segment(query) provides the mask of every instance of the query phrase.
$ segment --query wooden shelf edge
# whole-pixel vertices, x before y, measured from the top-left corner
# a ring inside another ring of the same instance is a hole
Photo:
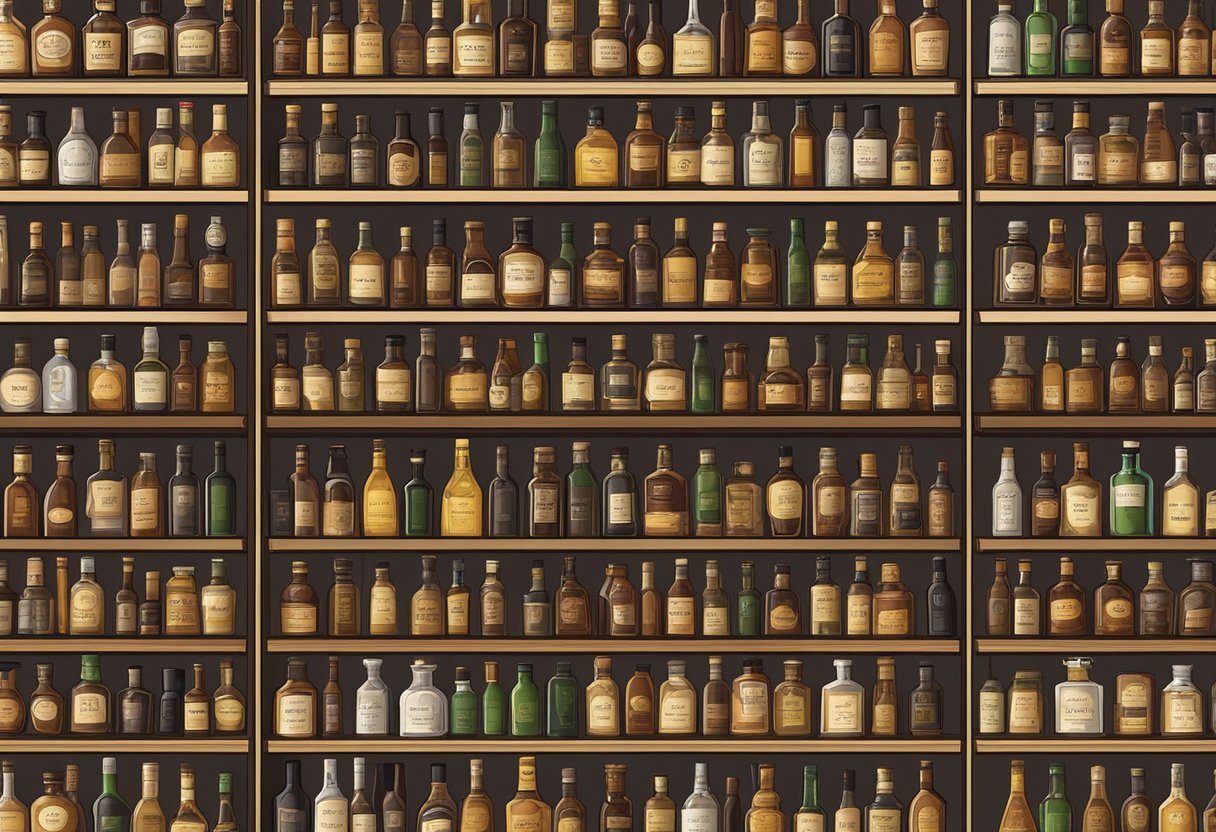
[[[249,312],[242,310],[216,311],[212,310],[140,310],[106,309],[86,310],[55,308],[44,309],[2,308],[0,313],[14,324],[145,324],[153,317],[158,325],[173,324],[222,324],[247,325],[249,318]]]
[[[1180,415],[1174,414],[1140,415],[1105,414],[1083,415],[1029,415],[980,414],[975,417],[977,432],[1008,430],[1037,430],[1140,431],[1150,433],[1164,433],[1174,431],[1211,431],[1216,428],[1216,415]]]
[[[1110,638],[1098,637],[1076,638],[980,638],[976,640],[977,652],[984,654],[996,654],[1063,653],[1071,655],[1092,653],[1216,653],[1216,638]]]
[[[543,739],[446,739],[378,738],[295,740],[272,739],[267,742],[268,753],[460,753],[464,752],[491,753],[672,753],[685,752],[708,753],[961,753],[963,741],[917,738],[890,740],[866,739],[818,740],[789,740],[780,738],[742,739],[713,737],[690,739]]]
[[[173,77],[169,78],[121,78],[99,79],[88,78],[22,79],[5,78],[3,82],[5,95],[69,95],[74,96],[129,95],[168,95],[173,96],[196,95],[221,96],[246,96],[249,90],[249,81],[242,80]]]
[[[568,190],[454,189],[432,190],[404,189],[366,189],[334,190],[301,188],[297,189],[268,189],[264,194],[266,203],[281,204],[385,203],[420,204],[556,204],[651,203],[678,204],[711,201],[722,204],[837,204],[841,203],[956,204],[961,201],[961,191],[948,189],[863,189],[859,188],[778,190],[732,188],[728,189],[660,189]]]
[[[667,325],[721,323],[740,325],[817,323],[822,324],[849,324],[896,323],[907,325],[960,324],[961,312],[917,309],[896,310],[886,309],[872,311],[862,308],[838,310],[768,309],[694,309],[655,310],[651,309],[590,310],[539,309],[533,310],[500,309],[496,310],[429,309],[376,310],[330,309],[318,308],[313,310],[272,310],[267,313],[267,322],[273,324],[357,323],[413,323],[430,325],[484,323],[520,324],[533,323],[584,323],[589,324],[662,323]]]
[[[247,641],[243,639],[212,637],[171,638],[150,637],[71,637],[34,638],[0,638],[0,652],[19,653],[154,653],[159,654],[202,653],[244,654],[247,650]]]
[[[1091,755],[1105,753],[1216,753],[1216,740],[1209,739],[1161,738],[1127,739],[1096,737],[1070,739],[1026,737],[1022,738],[1000,739],[976,739],[975,744],[975,753],[1014,753],[1018,754],[1070,752],[1083,753]]]
[[[1157,551],[1183,552],[1216,550],[1216,538],[1143,537],[1125,538],[1013,538],[976,537],[976,550],[980,552],[1034,552],[1038,551],[1065,552],[1091,551],[1100,552],[1134,551],[1138,552]]]
[[[244,552],[246,539],[229,537],[175,538],[84,538],[0,538],[0,551],[63,552],[112,552],[129,554],[135,552]]]
[[[774,430],[833,430],[862,431],[961,430],[961,416],[883,415],[835,416],[802,415],[768,415],[754,414],[746,416],[681,414],[677,416],[606,414],[539,416],[528,414],[471,415],[445,414],[430,416],[363,414],[344,415],[268,416],[265,420],[267,430],[295,430],[326,429],[364,430],[379,429],[421,431],[481,430],[498,432],[551,430],[688,431],[730,430],[768,432]]]
[[[1209,78],[1181,79],[1129,78],[1095,79],[1073,78],[1045,79],[1033,78],[1004,78],[1000,79],[981,79],[973,81],[974,95],[1056,95],[1067,96],[1090,95],[1211,95],[1216,92],[1216,82]]]
[[[1113,323],[1136,324],[1147,323],[1194,324],[1216,324],[1216,310],[1165,310],[1107,309],[1097,310],[1063,307],[1056,309],[1038,307],[1023,310],[1001,309],[979,311],[979,323],[984,324],[1049,324],[1053,325],[1086,323],[1090,324]]]
[[[251,204],[252,198],[248,190],[126,189],[90,189],[86,190],[67,188],[33,189],[25,188],[9,188],[0,190],[0,201],[18,204],[23,203],[96,204],[130,203],[169,204],[181,203],[202,204]]]
[[[118,414],[110,415],[89,415],[77,414],[61,415],[29,414],[31,415],[0,415],[0,431],[55,431],[63,429],[132,430],[164,432],[191,430],[244,431],[247,422],[245,416],[223,416],[191,415],[187,416]]]
[[[547,639],[524,638],[501,639],[448,637],[444,638],[394,638],[369,636],[355,639],[313,638],[270,638],[267,643],[267,652],[289,654],[314,653],[350,654],[374,651],[381,653],[460,653],[488,654],[495,653],[575,654],[604,653],[629,654],[674,651],[689,653],[743,652],[792,654],[799,653],[913,653],[958,654],[960,642],[954,639],[905,639],[895,640],[861,639],[707,638],[695,639],[646,638],[584,639],[577,638]]]
[[[489,551],[516,551],[522,554],[540,551],[629,551],[640,555],[660,551],[702,551],[750,553],[757,552],[913,552],[958,553],[961,541],[957,538],[877,538],[873,539],[809,538],[779,539],[761,538],[622,538],[618,540],[599,538],[341,538],[298,538],[272,537],[267,540],[267,550],[271,552],[397,552],[406,553],[444,551],[480,552]]]
[[[1070,190],[1026,187],[1005,189],[979,189],[975,191],[975,202],[982,204],[1029,204],[1084,203],[1088,204],[1159,203],[1204,204],[1216,202],[1216,191],[1184,188],[1146,190],[1142,189],[1078,189]]]
[[[21,753],[44,754],[50,752],[134,753],[135,752],[179,755],[199,753],[235,753],[246,754],[249,750],[249,739],[188,738],[177,736],[170,736],[148,739],[132,739],[110,736],[93,739],[75,738],[45,738],[34,735],[23,735],[19,738],[5,737],[4,753]]]
[[[499,78],[485,80],[367,78],[332,80],[313,78],[278,78],[265,81],[266,96],[288,96],[337,95],[353,97],[389,95],[394,96],[469,96],[510,94],[516,96],[541,95],[634,96],[763,94],[768,96],[833,95],[957,96],[963,83],[953,79],[920,78],[900,79],[842,79],[764,77],[743,79],[721,78],[692,79],[674,78],[667,79]],[[352,82],[358,85],[357,91],[352,90]]]

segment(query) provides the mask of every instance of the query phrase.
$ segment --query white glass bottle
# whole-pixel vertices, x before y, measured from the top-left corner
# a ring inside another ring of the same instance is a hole
[[[58,145],[57,160],[58,182],[60,186],[73,187],[94,186],[98,185],[98,148],[86,130],[83,107],[71,107],[70,129]]]
[[[1195,736],[1202,735],[1204,730],[1202,694],[1192,681],[1193,665],[1172,665],[1172,681],[1162,690],[1160,711],[1161,717],[1161,732],[1163,736]]]
[[[821,694],[821,735],[839,737],[859,737],[865,734],[865,692],[863,687],[851,678],[852,661],[848,659],[836,659],[833,663],[836,668],[837,679],[823,687]]]
[[[77,409],[77,372],[69,357],[69,338],[55,338],[54,343],[54,355],[43,367],[42,376],[43,411],[47,413],[74,413]]]
[[[751,130],[743,138],[744,187],[782,187],[784,166],[783,143],[782,138],[772,131],[769,113],[769,102],[765,100],[753,101],[753,114]]]
[[[389,691],[381,676],[382,658],[364,658],[363,663],[367,673],[367,680],[357,689],[356,700],[356,719],[355,734],[360,735],[383,736],[388,735],[388,705]]]
[[[1014,449],[1010,447],[1002,448],[1000,475],[992,490],[992,536],[997,537],[1018,537],[1023,535],[1022,505],[1023,501],[1023,492],[1017,480],[1014,459]]]
[[[708,787],[708,763],[697,762],[695,766],[694,784],[693,791],[685,801],[680,814],[680,832],[717,832],[719,825],[719,803]]]
[[[852,182],[851,169],[852,152],[851,139],[846,130],[847,113],[845,104],[833,105],[832,126],[824,141],[824,187],[850,187]]]
[[[324,782],[314,801],[314,830],[326,830],[330,832],[345,832],[348,828],[348,802],[338,786],[337,769],[337,758],[325,758],[324,763]]]
[[[433,683],[433,674],[437,666],[417,658],[411,666],[412,676],[411,684],[401,695],[399,702],[400,724],[400,735],[414,737],[441,737],[446,735],[448,730],[448,700]]]
[[[988,75],[996,77],[1018,76],[1021,71],[1021,46],[1022,40],[1019,20],[1012,14],[1013,3],[1009,0],[1000,0],[997,5],[997,13],[990,19],[989,28],[988,57]]]
[[[1103,731],[1103,688],[1089,679],[1088,670],[1093,664],[1092,659],[1085,657],[1064,658],[1063,663],[1067,670],[1067,679],[1057,684],[1055,691],[1055,732],[1060,735],[1101,735]]]

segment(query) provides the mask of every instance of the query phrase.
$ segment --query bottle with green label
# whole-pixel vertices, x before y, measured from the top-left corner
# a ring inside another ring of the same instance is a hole
[[[951,217],[938,217],[938,253],[933,265],[931,288],[931,302],[934,307],[954,307],[956,303],[957,265],[953,254],[952,228]]]

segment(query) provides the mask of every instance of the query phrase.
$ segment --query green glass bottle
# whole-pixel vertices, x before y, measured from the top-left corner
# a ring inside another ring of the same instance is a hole
[[[741,637],[754,637],[761,635],[761,618],[762,598],[761,594],[754,586],[754,565],[752,561],[746,559],[741,565],[741,577],[742,585],[737,597],[737,635]]]
[[[102,763],[103,782],[102,792],[93,805],[93,827],[96,832],[129,832],[131,819],[131,809],[118,793],[117,786],[117,761],[115,757],[104,757]]]
[[[700,536],[722,536],[722,477],[716,465],[716,449],[708,448],[699,450],[700,464],[694,476],[693,492],[694,496],[694,517],[695,535]]]
[[[1067,20],[1068,24],[1060,33],[1060,55],[1061,75],[1066,76],[1094,76],[1094,30],[1088,25],[1087,0],[1068,0]]]
[[[1054,76],[1056,72],[1057,19],[1047,8],[1047,0],[1034,0],[1033,10],[1025,22],[1025,74],[1029,76]]]
[[[1110,534],[1117,536],[1148,536],[1153,534],[1153,480],[1140,466],[1140,442],[1135,440],[1124,440],[1122,452],[1122,468],[1111,476],[1109,492],[1110,510]]]
[[[548,713],[546,730],[548,737],[567,738],[577,737],[579,729],[578,710],[578,685],[572,674],[571,662],[556,662],[556,673],[550,680],[547,687]]]
[[[1048,794],[1039,805],[1039,832],[1072,832],[1072,808],[1067,796],[1065,780],[1065,765],[1056,763],[1049,766],[1050,782],[1050,789]]]
[[[550,308],[568,308],[574,305],[574,292],[577,258],[577,253],[573,244],[574,227],[573,223],[563,221],[560,225],[561,243],[558,256],[549,263],[549,274],[547,303]]]
[[[547,333],[539,332],[541,333],[534,333],[534,363],[536,367],[544,373],[546,379],[550,379],[551,375],[547,342]]]
[[[566,478],[565,504],[565,528],[567,537],[587,538],[598,537],[600,533],[598,480],[590,465],[590,442],[573,442],[572,467]]]
[[[938,217],[938,248],[937,257],[933,265],[931,289],[931,302],[934,307],[954,307],[956,303],[957,265],[953,255],[953,240],[951,217]]]
[[[411,479],[405,484],[403,504],[404,516],[404,536],[432,537],[433,531],[432,526],[434,491],[423,475],[427,452],[423,449],[411,449],[410,455],[411,471]]]
[[[479,126],[479,105],[475,103],[465,103],[463,127],[460,137],[458,154],[459,186],[469,188],[484,188],[484,143]]]
[[[455,690],[451,696],[450,709],[450,734],[455,737],[469,737],[476,736],[477,730],[477,694],[472,690],[469,670],[464,667],[456,667],[455,672]]]
[[[498,680],[498,662],[488,661],[484,663],[485,675],[485,687],[482,697],[482,717],[483,731],[486,736],[503,736],[505,732],[505,696],[504,691]]]
[[[539,690],[533,679],[533,667],[531,663],[519,663],[517,667],[517,682],[510,694],[510,734],[516,737],[533,737],[541,735],[541,720],[539,710]]]
[[[818,788],[817,765],[803,765],[803,800],[802,805],[795,814],[793,824],[794,832],[809,832],[815,830],[826,832],[827,815],[818,802]]]
[[[694,352],[691,370],[691,386],[692,392],[691,413],[714,413],[716,409],[715,402],[716,379],[710,359],[707,335],[694,335]]]
[[[226,442],[217,440],[214,444],[214,470],[205,479],[205,511],[207,532],[207,536],[230,536],[235,534],[234,510],[236,505],[235,494],[235,479],[226,469]]]
[[[561,135],[557,128],[557,100],[546,99],[542,101],[542,118],[540,132],[535,143],[534,164],[534,188],[565,188],[566,151]]]
[[[811,258],[806,245],[804,220],[800,217],[790,219],[791,242],[788,253],[786,293],[785,303],[786,307],[811,307]]]

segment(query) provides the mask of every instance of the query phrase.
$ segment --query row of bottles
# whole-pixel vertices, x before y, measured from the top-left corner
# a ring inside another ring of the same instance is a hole
[[[471,467],[469,439],[454,440],[454,469],[437,502],[434,487],[424,478],[425,449],[410,450],[411,477],[399,494],[387,469],[386,441],[374,440],[371,469],[360,494],[349,473],[345,445],[331,445],[328,471],[323,485],[310,473],[309,444],[295,445],[295,467],[285,492],[271,493],[272,535],[349,537],[436,537],[435,516],[439,537],[602,537],[765,536],[782,537],[948,537],[954,533],[953,502],[947,463],[939,461],[937,481],[922,495],[921,481],[915,471],[912,446],[900,445],[897,469],[885,497],[875,452],[859,454],[859,477],[850,484],[838,470],[836,448],[820,448],[818,473],[808,486],[793,470],[793,446],[781,446],[777,472],[762,486],[751,461],[737,461],[729,478],[721,476],[713,447],[699,450],[700,465],[691,481],[674,469],[672,445],[658,444],[655,469],[640,484],[628,468],[628,448],[613,448],[611,470],[602,480],[591,470],[591,442],[573,442],[571,471],[564,477],[558,473],[554,446],[535,447],[531,479],[522,487],[511,477],[507,446],[497,446],[496,473],[485,494]]]
[[[1120,536],[1206,537],[1216,534],[1216,492],[1202,492],[1189,475],[1189,452],[1185,446],[1175,447],[1175,471],[1156,494],[1152,477],[1141,468],[1141,448],[1138,440],[1123,440],[1122,465],[1109,479],[1109,505],[1104,513],[1102,486],[1090,473],[1089,442],[1073,442],[1074,471],[1068,481],[1061,485],[1055,479],[1056,453],[1047,450],[1040,454],[1040,476],[1032,487],[1028,507],[1015,471],[1014,447],[1002,448],[1000,474],[992,490],[992,536],[997,537],[1026,537],[1026,514],[1029,507],[1029,536],[1091,537]],[[1160,515],[1153,506],[1158,495],[1161,503]]]
[[[333,562],[333,580],[324,603],[311,584],[308,561],[292,561],[291,581],[281,592],[278,605],[279,633],[291,637],[314,637],[326,632],[330,637],[393,636],[406,633],[415,637],[507,637],[510,630],[528,637],[730,637],[783,636],[914,637],[920,632],[933,638],[956,635],[957,601],[946,577],[946,559],[934,557],[932,581],[925,592],[922,625],[914,595],[903,582],[899,563],[882,562],[876,589],[870,581],[867,557],[855,556],[853,579],[844,591],[831,577],[829,557],[817,557],[805,615],[798,592],[791,588],[790,564],[775,563],[772,588],[762,593],[755,585],[755,566],[751,560],[741,562],[741,587],[733,600],[723,587],[717,559],[705,561],[705,587],[699,595],[690,580],[688,558],[675,557],[673,582],[665,593],[655,585],[655,562],[642,561],[640,588],[631,583],[628,564],[609,563],[596,597],[578,580],[575,556],[564,556],[560,585],[551,596],[547,588],[544,561],[533,560],[530,585],[516,608],[502,581],[499,560],[486,560],[483,581],[475,596],[465,581],[465,560],[453,560],[451,584],[445,591],[438,582],[435,555],[422,555],[418,588],[406,599],[400,599],[386,560],[375,563],[374,581],[366,594],[353,580],[353,561],[341,557]],[[366,605],[366,625],[361,610]]]
[[[560,76],[624,77],[771,76],[812,77],[867,77],[940,76],[948,75],[950,24],[938,11],[938,0],[922,0],[923,12],[907,24],[898,16],[895,0],[882,0],[866,35],[849,11],[849,0],[839,0],[817,33],[811,18],[811,0],[784,3],[768,0],[756,2],[752,22],[745,25],[738,6],[731,0],[724,5],[716,35],[701,19],[697,0],[691,2],[686,22],[668,38],[658,0],[650,0],[645,21],[636,0],[630,0],[622,14],[622,0],[605,0],[597,6],[597,26],[588,34],[579,32],[578,0],[549,0],[543,25],[530,17],[526,0],[511,0],[496,27],[490,0],[462,3],[463,21],[450,32],[445,26],[445,0],[431,0],[431,26],[424,32],[418,27],[412,0],[404,0],[399,24],[388,32],[380,19],[380,0],[357,0],[358,23],[352,28],[343,21],[343,0],[329,0],[327,20],[320,20],[320,2],[312,2],[310,34],[297,29],[294,0],[283,0],[283,22],[272,40],[272,73],[279,76],[372,77],[388,75],[466,78]],[[783,30],[780,18],[795,17]]]
[[[79,412],[116,414],[129,413],[235,413],[236,403],[236,372],[224,340],[208,340],[206,357],[197,367],[192,360],[192,338],[187,335],[179,336],[178,365],[172,369],[160,359],[160,336],[157,327],[144,327],[141,339],[142,357],[129,372],[116,355],[117,336],[108,334],[101,336],[100,356],[90,364],[83,380],[71,359],[69,338],[54,338],[54,353],[39,372],[32,367],[32,344],[29,338],[19,337],[14,340],[12,366],[0,374],[0,412],[21,413],[73,414]],[[85,399],[86,407],[80,408],[80,398]]]
[[[753,795],[750,806],[744,806],[737,776],[726,776],[721,801],[709,785],[708,763],[695,762],[692,792],[679,804],[670,796],[668,775],[654,774],[654,793],[638,808],[639,824],[635,826],[635,803],[626,793],[627,763],[609,763],[604,766],[606,792],[597,816],[578,797],[576,768],[561,768],[561,799],[552,806],[540,795],[535,756],[519,757],[517,790],[502,809],[508,829],[542,832],[559,826],[568,832],[617,830],[647,832],[681,829],[711,832],[757,832],[784,828],[827,829],[830,817],[835,829],[866,829],[904,830],[906,817],[908,832],[933,832],[946,824],[946,802],[934,789],[932,760],[919,761],[919,790],[906,807],[895,795],[893,768],[877,767],[874,801],[862,807],[855,800],[856,771],[844,769],[838,808],[830,813],[821,806],[818,766],[803,765],[801,806],[788,818],[774,785],[776,765],[769,763],[751,764]],[[314,798],[303,789],[301,760],[285,761],[285,786],[273,801],[273,832],[378,829],[388,832],[407,832],[406,768],[400,763],[378,763],[373,771],[375,784],[368,789],[366,757],[353,759],[353,792],[349,801],[340,787],[337,758],[324,759],[323,785]],[[487,780],[484,761],[475,757],[469,761],[469,790],[459,806],[449,791],[446,763],[431,764],[429,792],[416,813],[418,829],[453,829],[459,824],[469,832],[482,832],[494,828],[497,811],[489,789],[502,792],[501,783]]]
[[[486,245],[486,222],[464,221],[465,245],[459,256],[448,244],[447,219],[432,220],[432,243],[424,256],[415,250],[412,226],[400,226],[400,247],[387,261],[375,246],[371,221],[358,222],[359,242],[348,258],[341,257],[332,240],[332,220],[317,218],[315,243],[302,260],[297,251],[295,220],[276,220],[276,249],[268,275],[271,307],[349,307],[554,309],[695,308],[850,306],[955,306],[959,267],[953,253],[953,227],[949,216],[937,219],[937,255],[931,264],[921,248],[916,225],[903,226],[903,246],[893,258],[885,249],[883,221],[865,222],[866,242],[850,266],[835,220],[825,221],[823,242],[813,256],[806,243],[803,217],[790,218],[790,242],[783,258],[772,241],[772,228],[748,227],[748,242],[736,256],[730,247],[728,223],[715,221],[711,241],[702,257],[692,245],[688,218],[675,217],[672,245],[663,253],[651,235],[651,217],[638,217],[633,226],[633,242],[624,258],[613,249],[611,223],[593,223],[593,249],[580,259],[574,243],[574,222],[560,223],[561,245],[555,257],[549,259],[535,247],[532,217],[514,217],[512,245],[495,257]]]
[[[106,187],[119,188],[171,187],[188,188],[238,188],[243,180],[240,146],[229,132],[227,103],[212,104],[212,134],[200,144],[194,133],[192,102],[179,103],[179,130],[176,140],[172,134],[172,109],[157,108],[156,128],[145,144],[140,128],[140,108],[112,108],[112,133],[98,146],[87,130],[83,107],[72,107],[70,126],[52,153],[52,139],[47,136],[47,111],[38,108],[26,112],[26,137],[18,144],[12,134],[12,106],[0,104],[0,158],[9,163],[0,167],[0,188],[13,187],[48,188]]]
[[[322,102],[320,134],[308,141],[300,132],[301,105],[286,104],[285,135],[279,140],[277,175],[280,186],[331,188],[355,187],[500,188],[653,188],[726,187],[765,188],[954,186],[954,147],[946,112],[936,111],[930,151],[922,155],[913,106],[899,106],[899,131],[893,142],[881,125],[881,104],[863,106],[863,126],[851,138],[847,132],[847,107],[844,103],[832,105],[832,129],[822,138],[812,121],[810,99],[795,100],[794,123],[787,141],[773,131],[768,99],[753,101],[751,129],[736,144],[727,127],[727,101],[714,99],[711,106],[711,130],[698,137],[693,104],[677,106],[670,139],[655,131],[652,100],[637,100],[635,126],[621,145],[606,124],[603,105],[588,107],[585,132],[569,156],[558,126],[558,100],[542,99],[539,134],[531,144],[518,126],[514,101],[500,101],[499,127],[489,142],[482,134],[479,102],[465,102],[462,129],[453,149],[445,132],[443,107],[431,106],[428,113],[428,137],[424,147],[413,138],[409,111],[396,111],[394,137],[385,145],[374,135],[371,115],[356,115],[354,135],[348,139],[339,132],[338,103]]]
[[[56,477],[42,497],[32,476],[34,451],[30,445],[13,445],[13,480],[3,489],[4,538],[134,537],[139,538],[215,536],[233,536],[236,532],[239,507],[236,497],[236,480],[227,468],[226,441],[214,441],[214,469],[201,484],[192,469],[193,449],[191,445],[176,446],[176,472],[163,484],[156,470],[156,452],[139,452],[138,470],[129,479],[115,468],[115,441],[106,438],[98,441],[98,470],[86,479],[83,517],[88,520],[86,533],[81,518],[77,485],[74,475],[74,446],[56,445]]]
[[[37,664],[37,687],[25,698],[17,686],[18,662],[0,662],[0,701],[4,706],[0,734],[75,735],[158,735],[195,737],[245,733],[246,709],[244,695],[233,685],[234,669],[232,660],[219,661],[219,684],[213,693],[207,690],[204,663],[193,663],[193,687],[183,693],[185,673],[182,669],[167,667],[162,670],[162,693],[158,698],[143,685],[143,666],[130,666],[127,670],[127,686],[116,693],[103,681],[98,654],[82,654],[79,682],[71,688],[66,698],[54,687],[53,664]]]
[[[789,337],[770,336],[763,372],[754,377],[748,365],[748,344],[734,341],[723,344],[724,362],[720,373],[713,368],[707,336],[695,334],[692,363],[687,371],[676,356],[675,334],[657,333],[651,336],[652,360],[641,369],[629,358],[627,335],[611,335],[611,358],[597,370],[587,359],[587,338],[581,335],[571,339],[571,358],[558,379],[552,377],[547,334],[533,333],[534,364],[524,370],[514,338],[498,338],[498,352],[490,370],[477,357],[477,335],[460,335],[460,360],[444,372],[436,355],[436,330],[420,330],[419,353],[412,365],[405,355],[404,336],[386,335],[384,360],[368,374],[360,338],[343,338],[344,361],[332,371],[324,363],[324,336],[315,332],[305,332],[306,361],[299,370],[290,364],[288,335],[276,335],[276,364],[270,369],[271,412],[551,412],[751,413],[828,412],[957,412],[957,376],[948,339],[934,340],[936,359],[930,371],[925,370],[920,343],[915,345],[915,367],[907,367],[903,335],[888,335],[887,352],[876,374],[869,365],[869,335],[847,335],[847,359],[838,372],[828,360],[828,335],[814,335],[815,361],[804,374],[791,368]]]
[[[818,731],[812,718],[813,689],[803,681],[803,662],[796,660],[783,661],[784,680],[773,686],[759,658],[743,657],[743,672],[730,683],[723,679],[722,656],[708,656],[709,678],[701,692],[686,676],[684,659],[667,660],[667,678],[656,689],[647,664],[638,665],[623,692],[612,677],[612,656],[595,656],[593,678],[582,693],[568,661],[560,661],[543,691],[534,679],[532,662],[517,664],[517,681],[509,693],[499,684],[497,662],[486,662],[484,692],[474,692],[467,667],[456,667],[454,689],[449,697],[433,683],[437,665],[415,658],[410,686],[401,693],[395,719],[389,689],[381,677],[382,658],[362,659],[368,676],[355,695],[356,725],[344,726],[339,657],[329,658],[329,680],[320,694],[309,680],[306,659],[288,658],[285,683],[274,693],[274,735],[290,738],[351,735],[388,736],[397,722],[399,736],[418,738],[493,736],[566,738],[638,736],[805,736],[838,737],[885,736],[937,736],[942,733],[943,689],[934,679],[934,665],[927,660],[919,663],[919,681],[902,710],[896,686],[894,658],[877,657],[878,676],[867,715],[865,688],[851,678],[852,659],[835,659],[836,680],[822,686]]]
[[[31,556],[26,559],[25,585],[19,594],[10,584],[8,560],[0,560],[0,636],[22,635],[207,636],[234,635],[238,630],[237,592],[228,581],[227,564],[222,558],[211,558],[211,581],[198,589],[193,565],[171,566],[171,575],[161,587],[161,572],[149,569],[144,575],[144,599],[137,592],[133,556],[122,556],[122,586],[113,594],[112,607],[108,607],[105,588],[96,575],[94,555],[83,555],[79,561],[79,580],[70,583],[68,556],[56,556],[54,592],[49,588],[42,556]],[[112,609],[112,625],[107,624],[108,609]]]

